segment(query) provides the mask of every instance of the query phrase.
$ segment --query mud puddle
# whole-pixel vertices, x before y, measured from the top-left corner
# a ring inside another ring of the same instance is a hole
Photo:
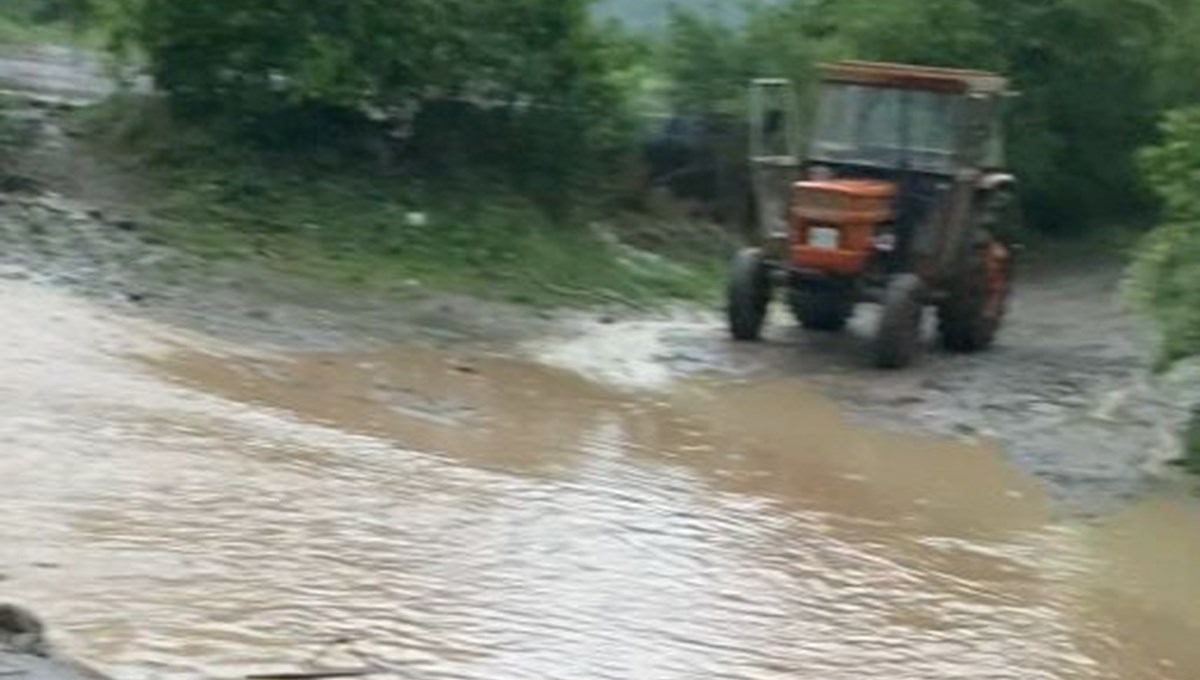
[[[1186,680],[1200,676],[1200,580],[1191,577],[1200,558],[1200,509],[1167,493],[1097,524],[1055,522],[1038,484],[986,447],[865,430],[796,380],[684,383],[667,392],[625,393],[558,370],[507,359],[404,347],[352,354],[254,354],[141,321],[131,321],[29,284],[0,285],[0,313],[13,320],[0,347],[3,455],[0,459],[0,598],[36,603],[73,651],[121,678],[237,678],[253,672],[294,670],[338,639],[330,665],[372,663],[405,678],[1054,678]]]
[[[614,324],[585,319],[576,322],[566,341],[535,339],[529,343],[532,356],[610,384],[663,390],[682,376],[717,375],[754,382],[789,376],[803,379],[867,423],[901,431],[924,431],[965,440],[997,442],[1015,463],[1042,481],[1063,511],[1078,515],[1105,515],[1150,491],[1159,478],[1172,475],[1166,463],[1180,456],[1179,434],[1193,404],[1200,403],[1200,367],[1155,377],[1151,368],[1154,345],[1143,322],[1124,305],[1121,289],[1122,261],[1090,255],[1075,261],[1029,264],[1023,271],[1013,310],[996,348],[976,355],[955,355],[937,349],[935,320],[928,314],[923,356],[910,370],[888,373],[872,369],[864,359],[877,322],[877,309],[861,306],[845,334],[802,333],[782,305],[776,305],[763,343],[730,343],[720,316],[679,313],[664,318]]]

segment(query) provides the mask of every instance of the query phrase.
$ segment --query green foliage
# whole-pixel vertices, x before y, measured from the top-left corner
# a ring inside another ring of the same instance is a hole
[[[1147,201],[1132,159],[1136,149],[1153,139],[1159,89],[1154,84],[1156,68],[1165,58],[1161,44],[1176,25],[1178,7],[1149,0],[1015,0],[1003,4],[981,0],[791,0],[755,9],[740,32],[690,13],[675,16],[664,59],[675,83],[676,101],[697,111],[725,113],[736,110],[747,79],[756,75],[792,77],[807,92],[814,60],[843,57],[996,70],[1010,75],[1023,95],[1011,107],[1011,162],[1023,181],[1028,214],[1034,225],[1051,232],[1074,232],[1145,210]],[[1176,56],[1189,55],[1191,34],[1178,33]]]
[[[117,0],[4,0],[0,5],[0,43],[16,44],[37,43],[99,45],[99,32],[94,30]]]
[[[1148,181],[1163,204],[1164,224],[1147,237],[1134,268],[1134,288],[1139,300],[1158,322],[1163,335],[1162,360],[1164,366],[1186,357],[1200,354],[1200,192],[1195,191],[1200,181],[1200,108],[1187,108],[1170,113],[1163,122],[1163,141],[1142,153],[1141,161]]]
[[[1196,49],[1195,38],[1200,32],[1200,4],[1189,0],[1164,0],[1171,9],[1172,27],[1160,43],[1156,54],[1157,62],[1154,77],[1154,88],[1156,97],[1164,107],[1171,108],[1200,104],[1200,50]]]
[[[1004,68],[989,34],[984,10],[978,3],[959,0],[895,0],[885,3],[878,3],[867,0],[849,0],[824,7],[833,15],[833,27],[850,47],[855,57],[863,59],[955,67]]]
[[[32,23],[50,23],[58,21],[84,21],[92,16],[96,8],[96,0],[6,0],[0,13],[14,20]]]
[[[811,82],[817,61],[835,56],[840,52],[830,41],[811,39],[812,34],[822,31],[822,25],[803,3],[783,4],[745,5],[749,12],[740,28],[732,30],[726,23],[710,15],[681,9],[673,9],[663,51],[663,67],[671,84],[671,99],[676,109],[694,115],[717,116],[739,116],[744,114],[746,87],[751,79],[761,77],[786,77],[795,80],[802,88]]]
[[[1011,74],[1024,95],[1013,110],[1013,163],[1023,176],[1030,213],[1046,230],[1071,232],[1094,227],[1100,222],[1127,219],[1147,207],[1133,158],[1137,149],[1153,139],[1157,110],[1151,87],[1156,45],[1170,26],[1170,16],[1155,5],[1129,0],[1058,0],[1052,3],[1024,0],[994,11],[990,20]]]
[[[302,150],[322,146],[341,146],[366,140],[379,145],[391,128],[417,117],[418,131],[434,137],[413,139],[406,161],[444,166],[449,156],[470,174],[510,178],[557,216],[583,198],[603,193],[603,183],[627,157],[632,147],[625,95],[616,78],[623,54],[615,40],[601,35],[590,23],[589,0],[289,0],[180,2],[176,0],[139,0],[126,10],[123,39],[144,54],[157,85],[168,94],[177,114],[214,121],[254,143]],[[457,109],[457,126],[438,124],[431,112]],[[424,149],[425,157],[413,157],[412,149]]]

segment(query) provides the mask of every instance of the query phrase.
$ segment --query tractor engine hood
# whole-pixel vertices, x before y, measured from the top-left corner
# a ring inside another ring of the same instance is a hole
[[[894,182],[860,179],[835,179],[837,180],[797,182],[794,186],[792,208],[793,218],[808,222],[873,225],[891,221],[894,214],[894,201],[899,189]]]

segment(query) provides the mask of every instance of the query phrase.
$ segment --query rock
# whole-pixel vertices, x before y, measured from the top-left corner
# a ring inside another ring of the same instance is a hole
[[[12,652],[27,654],[44,655],[47,651],[44,636],[44,627],[40,620],[27,610],[14,605],[0,605],[0,647]]]
[[[980,433],[978,429],[971,424],[959,422],[952,425],[952,429],[955,434],[966,436],[974,436]]]
[[[479,374],[479,370],[476,368],[467,364],[455,364],[450,367],[455,372],[466,375],[475,375]]]
[[[1028,406],[1028,410],[1035,415],[1047,417],[1053,417],[1062,415],[1065,410],[1062,406],[1054,403],[1043,401],[1035,401]]]
[[[28,280],[30,276],[29,272],[20,267],[12,266],[4,266],[0,268],[0,279],[12,281]]]
[[[132,219],[128,218],[123,218],[112,221],[111,225],[116,228],[123,231],[137,231],[140,227],[139,223]]]
[[[30,177],[5,173],[7,174],[0,174],[0,192],[11,193],[32,193],[38,189],[38,182]]]
[[[39,197],[36,201],[35,205],[53,213],[60,214],[68,214],[74,212],[74,209],[67,200],[57,194],[51,193]]]

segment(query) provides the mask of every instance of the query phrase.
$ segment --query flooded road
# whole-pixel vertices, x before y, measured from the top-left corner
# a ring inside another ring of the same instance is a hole
[[[855,426],[799,381],[695,382],[664,392],[621,391],[561,371],[510,359],[393,346],[356,354],[253,351],[112,313],[30,283],[2,282],[0,312],[9,322],[1,347],[0,570],[0,599],[30,602],[60,631],[65,647],[120,678],[240,678],[250,673],[295,670],[334,641],[343,641],[327,664],[384,666],[403,678],[525,679],[918,678],[1189,680],[1200,676],[1200,507],[1168,491],[1095,524],[1057,522],[1038,485],[990,449]]]
[[[801,678],[1192,679],[1200,675],[1200,578],[1200,509],[1181,500],[1157,498],[1097,525],[1056,525],[1038,487],[990,450],[905,435],[863,431],[796,382],[692,384],[662,395],[620,392],[562,372],[497,357],[457,356],[419,348],[387,348],[360,354],[257,354],[106,312],[32,284],[4,283],[0,312],[11,321],[0,349],[2,412],[0,598],[34,603],[61,630],[66,647],[121,678],[228,678],[299,667],[333,640],[346,640],[341,666],[352,652],[409,679]]]

